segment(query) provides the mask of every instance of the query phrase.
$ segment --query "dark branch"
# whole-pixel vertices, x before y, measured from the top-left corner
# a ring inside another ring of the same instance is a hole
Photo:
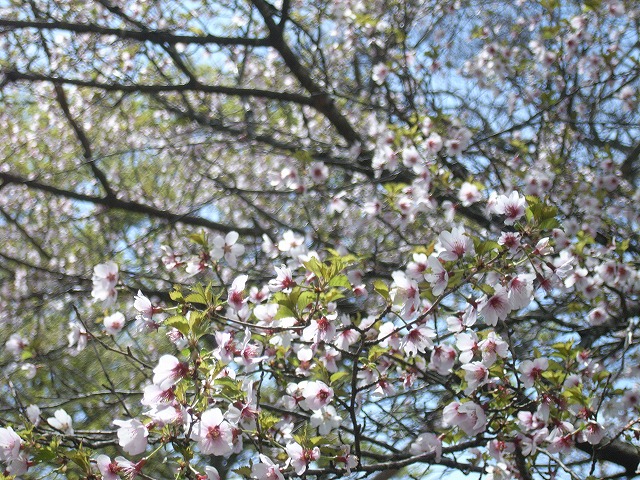
[[[167,31],[156,30],[152,31],[140,31],[105,27],[93,24],[82,24],[60,21],[31,21],[0,19],[0,26],[9,29],[18,29],[31,28],[39,30],[62,30],[82,34],[91,34],[115,36],[122,39],[170,45],[183,44],[230,46],[242,46],[265,47],[269,46],[269,40],[265,38],[249,38],[217,36],[208,34],[198,36],[178,34]]]

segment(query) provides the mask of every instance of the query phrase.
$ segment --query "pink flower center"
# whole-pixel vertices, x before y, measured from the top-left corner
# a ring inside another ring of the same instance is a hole
[[[216,440],[221,437],[221,433],[220,428],[219,426],[215,426],[213,427],[209,427],[207,431],[207,437],[212,440]]]

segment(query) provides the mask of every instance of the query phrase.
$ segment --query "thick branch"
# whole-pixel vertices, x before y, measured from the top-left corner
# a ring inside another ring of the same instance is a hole
[[[254,0],[253,3],[261,14],[270,33],[270,41],[272,45],[280,54],[286,65],[304,88],[310,93],[313,98],[313,107],[325,116],[343,138],[350,144],[362,141],[359,134],[355,131],[345,116],[339,111],[329,93],[323,89],[314,81],[309,72],[298,60],[295,54],[290,48],[284,39],[283,32],[279,25],[277,25],[271,15],[272,10],[267,3],[262,0]]]
[[[580,442],[576,443],[577,448],[593,456],[598,460],[611,462],[624,468],[627,475],[631,478],[637,476],[636,471],[640,463],[640,448],[620,440],[614,440],[610,441],[605,439],[601,445],[595,446],[585,442]]]
[[[3,71],[5,78],[5,83],[21,81],[34,82],[47,82],[57,85],[71,85],[82,87],[93,88],[111,92],[138,93],[154,94],[168,92],[197,92],[245,97],[255,97],[295,103],[310,106],[314,105],[314,100],[304,95],[287,92],[281,92],[252,88],[245,88],[214,85],[207,85],[197,82],[190,82],[182,84],[168,85],[128,84],[99,82],[94,80],[73,79],[34,73],[20,72],[16,70]]]
[[[23,185],[30,188],[66,198],[90,203],[114,210],[119,210],[165,220],[173,223],[177,222],[194,226],[199,226],[215,231],[226,232],[235,231],[242,235],[257,236],[265,232],[258,228],[239,227],[226,225],[201,217],[190,214],[178,214],[148,205],[115,197],[101,197],[79,193],[74,191],[63,189],[6,172],[0,172],[0,179],[8,183]]]
[[[83,155],[90,167],[94,175],[106,192],[107,197],[115,197],[115,193],[112,189],[106,176],[98,167],[92,157],[92,151],[90,142],[82,127],[76,121],[72,115],[69,107],[65,92],[62,85],[57,84],[53,87],[55,88],[56,97],[65,117],[74,131],[83,148]]]
[[[0,19],[0,27],[11,29],[33,28],[39,30],[62,30],[77,33],[83,33],[114,36],[119,38],[161,44],[175,45],[180,44],[214,45],[225,46],[242,46],[265,47],[269,46],[269,40],[265,38],[246,38],[217,36],[208,34],[198,36],[178,34],[167,31],[140,31],[105,27],[93,24],[79,24],[61,21],[31,21]]]

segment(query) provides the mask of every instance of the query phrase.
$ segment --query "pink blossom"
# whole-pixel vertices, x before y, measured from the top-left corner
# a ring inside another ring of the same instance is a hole
[[[446,261],[454,261],[459,259],[466,255],[472,255],[474,251],[473,244],[470,238],[466,235],[463,227],[456,227],[450,232],[444,231],[439,236],[439,241],[443,250],[439,253],[439,258],[440,258]]]
[[[164,254],[161,259],[161,260],[165,266],[168,270],[173,270],[178,266],[182,264],[182,262],[179,254],[174,253],[173,249],[165,244],[160,247]]]
[[[482,362],[470,362],[472,363],[463,364],[461,368],[465,371],[465,380],[468,385],[464,392],[467,395],[471,394],[475,389],[487,383],[489,378],[489,372],[487,367]]]
[[[311,449],[304,448],[297,443],[289,443],[285,448],[286,452],[289,457],[290,462],[294,469],[297,475],[301,475],[305,472],[311,462],[317,460],[320,456],[320,451],[318,447]]]
[[[135,418],[130,420],[115,420],[112,422],[120,428],[117,430],[118,442],[125,452],[130,455],[137,455],[144,452],[147,446],[147,438],[149,433],[147,427]]]
[[[62,409],[54,411],[54,417],[50,417],[46,420],[50,426],[62,432],[67,435],[74,435],[73,423],[72,419],[66,411]]]
[[[602,425],[594,421],[588,421],[584,427],[580,432],[578,440],[582,442],[586,442],[595,445],[599,444],[604,437],[605,431]]]
[[[518,423],[524,428],[528,430],[538,430],[545,426],[545,422],[534,413],[527,411],[521,411],[517,413]]]
[[[206,480],[217,480],[221,480],[220,474],[216,468],[211,466],[205,466],[205,467]],[[205,479],[197,479],[200,480],[205,480]]]
[[[276,271],[277,277],[269,281],[269,288],[271,292],[277,292],[279,291],[290,292],[291,288],[296,285],[296,282],[294,281],[292,273],[290,269],[284,265],[280,267],[274,267]]]
[[[246,367],[256,364],[265,359],[266,357],[259,356],[261,352],[261,347],[255,344],[250,343],[251,338],[251,334],[248,328],[245,331],[245,336],[242,344],[239,350],[239,355],[235,359],[236,362],[243,365]]]
[[[233,427],[225,420],[224,416],[219,408],[213,408],[202,413],[200,420],[193,429],[191,436],[197,443],[201,453],[206,455],[210,454],[220,456],[225,456],[231,453],[233,448]]]
[[[441,375],[446,375],[450,373],[455,363],[456,357],[457,356],[456,352],[452,347],[443,344],[434,346],[431,355],[429,367]]]
[[[5,344],[5,349],[15,356],[20,356],[22,352],[29,344],[28,340],[25,339],[18,334],[14,332],[9,338]]]
[[[228,291],[228,297],[227,301],[228,305],[232,307],[235,311],[240,311],[245,304],[246,304],[247,300],[244,296],[244,292],[245,286],[248,276],[246,275],[241,275],[234,279],[231,286]]]
[[[433,453],[435,454],[434,458],[436,463],[440,462],[442,453],[442,442],[434,433],[422,433],[413,441],[410,447],[410,453],[413,455],[421,455],[429,453]]]
[[[214,357],[226,364],[232,361],[236,353],[236,344],[232,335],[230,332],[223,332],[217,331],[215,334],[216,343],[218,346],[213,352]]]
[[[415,313],[419,307],[420,303],[419,291],[417,282],[408,278],[404,272],[400,271],[396,271],[391,274],[394,280],[391,291],[391,296],[395,306],[399,308],[400,312],[404,317],[408,317]]]
[[[479,350],[478,339],[477,335],[474,331],[470,330],[468,332],[464,332],[457,335],[456,346],[461,353],[460,356],[460,362],[467,363],[471,361],[475,354]]]
[[[500,336],[493,331],[490,331],[486,339],[482,340],[478,345],[479,350],[482,352],[482,363],[488,367],[492,366],[496,361],[498,356],[505,359],[509,353],[509,346]]]
[[[601,325],[607,322],[609,316],[604,307],[596,307],[589,312],[587,316],[590,324],[594,326]]]
[[[348,350],[350,346],[357,342],[361,335],[354,329],[350,328],[345,328],[345,329],[337,333],[333,343],[335,347],[341,350]]]
[[[509,249],[510,254],[515,254],[521,247],[521,237],[520,233],[516,232],[502,232],[500,237],[498,240],[498,244],[502,245]]]
[[[318,320],[311,320],[310,324],[302,331],[302,337],[305,341],[315,343],[324,342],[329,343],[333,341],[336,335],[336,326],[334,322],[338,315],[335,314],[322,315]]]
[[[125,479],[130,480],[134,479],[136,477],[141,473],[142,469],[146,462],[144,458],[139,461],[135,463],[123,457],[117,456],[115,460],[119,469],[120,474],[124,476]]]
[[[262,454],[259,454],[260,463],[254,464],[251,471],[251,478],[258,480],[284,480],[284,477],[280,471],[280,467],[276,464],[268,457]]]
[[[10,426],[6,428],[0,428],[0,461],[6,462],[8,463],[19,458],[22,440]]]
[[[144,388],[144,392],[143,397],[140,402],[142,405],[149,406],[156,406],[159,404],[164,404],[171,403],[175,398],[174,388],[172,386],[168,388],[164,389],[159,386],[155,384],[149,384]]]
[[[224,238],[218,235],[213,240],[213,247],[210,253],[211,258],[215,260],[225,259],[229,266],[236,267],[237,263],[237,257],[238,257],[244,254],[245,249],[243,245],[236,243],[239,237],[238,233],[234,231],[230,231]]]
[[[464,182],[461,187],[458,194],[458,198],[462,203],[463,206],[468,206],[481,200],[482,196],[478,188],[474,183]]]
[[[427,269],[427,255],[419,253],[413,253],[413,261],[409,262],[407,265],[406,271],[407,275],[414,279],[419,280],[423,278],[425,273]]]
[[[339,427],[342,422],[342,418],[337,413],[336,409],[332,405],[328,405],[318,410],[315,411],[310,418],[310,426],[317,428],[320,435],[328,435],[333,430]]]
[[[443,141],[440,135],[434,132],[432,132],[426,140],[424,145],[427,152],[432,154],[436,154],[442,149],[443,145]]]
[[[372,76],[373,81],[379,85],[382,85],[385,81],[389,73],[389,68],[383,63],[378,63],[373,67],[373,71]]]
[[[508,284],[508,298],[511,309],[516,310],[528,306],[532,300],[533,294],[533,280],[535,276],[531,274],[520,274],[511,279]]]
[[[485,323],[488,325],[493,326],[497,325],[498,320],[505,320],[511,309],[507,291],[499,284],[495,289],[494,294],[483,302],[479,308],[479,312],[484,318]]]
[[[413,167],[420,161],[420,157],[418,152],[415,147],[411,146],[404,148],[402,155],[403,165],[409,168]]]
[[[188,365],[179,361],[177,358],[171,355],[163,355],[159,360],[157,365],[152,372],[154,372],[153,383],[159,386],[162,390],[166,390],[177,383],[181,379],[185,377],[188,373]]]
[[[430,256],[427,261],[428,263],[430,273],[425,273],[424,277],[431,285],[432,289],[432,293],[435,297],[441,295],[445,290],[448,284],[449,276],[447,271],[435,256]]]
[[[306,384],[302,393],[307,407],[312,410],[318,410],[330,403],[334,395],[333,389],[321,381],[311,381]]]
[[[76,350],[73,354],[79,353],[86,348],[88,341],[89,335],[86,330],[84,326],[79,323],[75,322],[69,322],[70,331],[67,337],[68,343],[69,348],[76,346]]]
[[[309,174],[313,182],[317,184],[322,184],[327,180],[329,173],[329,169],[324,163],[320,162],[313,162],[309,168]]]
[[[350,453],[350,445],[341,445],[340,451],[336,457],[335,461],[339,463],[344,463],[348,474],[350,474],[352,468],[355,468],[358,464],[358,457]]]
[[[456,426],[463,430],[468,436],[474,436],[483,432],[486,428],[487,418],[481,406],[473,402],[468,402],[461,404],[457,402],[453,402],[444,408],[443,413],[443,420],[447,425]]]
[[[96,457],[96,464],[99,470],[103,480],[118,480],[119,478],[118,474],[121,470],[116,461],[113,461],[106,455],[103,454]]]
[[[119,312],[113,314],[104,318],[103,323],[105,327],[107,334],[114,336],[120,332],[124,326],[125,322],[125,318],[123,314]]]
[[[113,305],[117,297],[117,292],[116,287],[119,276],[118,265],[111,261],[97,265],[94,268],[93,278],[92,276],[93,288],[91,294],[94,299],[104,302],[105,306]]]
[[[548,359],[541,357],[534,360],[526,360],[520,365],[519,369],[522,374],[521,379],[523,384],[525,388],[531,388],[536,380],[541,377],[542,373],[548,369]]]
[[[304,248],[304,237],[296,234],[292,231],[288,229],[283,235],[282,239],[278,243],[278,249],[282,252],[288,252],[291,257],[295,257],[303,252]]]
[[[418,352],[423,353],[429,348],[433,346],[431,339],[436,336],[435,332],[429,328],[425,327],[419,327],[410,330],[404,338],[404,340],[402,348],[407,356],[415,356]]]
[[[29,405],[26,409],[26,413],[27,417],[32,424],[36,426],[40,424],[41,419],[40,418],[41,412],[40,408],[36,405],[31,404],[33,405]]]

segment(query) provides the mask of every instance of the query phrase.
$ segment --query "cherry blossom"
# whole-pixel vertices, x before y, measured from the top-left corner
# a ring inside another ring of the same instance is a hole
[[[467,364],[463,364],[461,368],[465,371],[465,380],[467,383],[467,387],[464,393],[468,395],[479,387],[486,384],[489,380],[489,372],[487,367],[481,362],[472,362]]]
[[[163,355],[159,360],[157,365],[152,372],[154,372],[153,383],[163,390],[166,390],[177,383],[178,381],[186,376],[188,372],[188,366],[184,363],[180,362],[177,358],[171,355]]]
[[[69,325],[70,331],[67,337],[68,341],[68,347],[70,348],[76,345],[75,353],[79,353],[86,348],[88,341],[89,336],[84,326],[76,322],[70,322]]]
[[[548,369],[549,363],[547,359],[543,357],[532,360],[527,360],[523,361],[519,368],[522,374],[521,379],[525,388],[529,388],[533,386],[535,381]]]
[[[118,334],[121,331],[125,324],[125,318],[123,314],[119,312],[117,312],[104,318],[103,322],[106,330],[107,334],[114,336]]]
[[[303,448],[299,443],[289,443],[285,448],[287,454],[296,474],[301,475],[306,471],[310,463],[316,460],[320,457],[320,450],[317,446],[311,449],[307,448]]]
[[[147,427],[135,418],[130,420],[114,420],[113,423],[119,427],[117,431],[118,441],[119,444],[128,455],[137,455],[145,451],[147,446],[147,438],[149,433]]]
[[[223,257],[230,267],[237,267],[237,258],[243,255],[245,251],[245,247],[237,242],[239,238],[239,233],[232,231],[227,233],[225,237],[217,236],[212,240],[213,246],[210,252],[210,255],[213,260],[221,260]]]
[[[114,304],[117,298],[117,292],[116,287],[119,277],[119,269],[117,264],[112,261],[110,261],[103,264],[95,265],[92,279],[93,285],[91,296],[98,301],[104,302],[105,306],[110,306]]]
[[[6,428],[0,428],[0,461],[7,463],[9,463],[19,458],[22,440],[14,431],[10,426]]]
[[[101,454],[96,457],[96,464],[102,476],[103,480],[119,480],[119,473],[121,469],[118,465],[116,461],[112,461],[107,455]]]
[[[37,426],[40,424],[41,418],[40,419],[41,412],[40,408],[36,405],[32,404],[26,408],[26,413],[27,417],[31,423],[35,426]]]
[[[241,275],[235,278],[228,292],[228,297],[227,302],[233,309],[237,311],[241,310],[246,303],[247,299],[244,294],[245,285],[248,278],[248,275]]]
[[[435,454],[434,458],[436,463],[440,462],[442,454],[442,442],[434,433],[422,433],[413,441],[410,447],[410,453],[413,455],[421,455],[427,453],[433,453]]]
[[[277,277],[269,281],[269,288],[271,292],[283,291],[288,292],[296,283],[293,278],[293,275],[290,269],[284,265],[281,267],[274,267],[276,271]]]
[[[73,423],[72,419],[66,411],[62,409],[59,409],[54,412],[54,417],[49,417],[46,422],[52,427],[62,432],[66,435],[74,435]]]
[[[434,346],[431,354],[429,367],[442,375],[446,375],[450,373],[455,363],[457,355],[455,350],[446,344]]]
[[[315,411],[310,418],[310,426],[318,428],[319,435],[326,435],[333,430],[340,426],[342,419],[337,413],[336,409],[332,405],[328,405],[318,410]]]
[[[501,338],[496,332],[490,331],[485,339],[478,343],[478,347],[482,354],[482,363],[488,367],[492,366],[496,361],[498,357],[505,358],[509,355],[509,344]]]
[[[24,339],[20,334],[14,333],[9,338],[5,343],[5,349],[15,356],[19,356],[22,352],[29,344],[28,340]]]
[[[458,198],[462,203],[463,206],[468,206],[481,200],[482,196],[478,188],[474,183],[464,182],[461,186],[458,194]]]
[[[306,407],[312,410],[319,410],[330,403],[334,395],[333,389],[321,381],[314,381],[312,382],[308,382],[304,388],[302,394],[305,400]]]
[[[389,73],[389,69],[384,63],[379,63],[374,66],[373,71],[372,78],[376,83],[380,85],[384,83]]]
[[[469,436],[477,435],[485,430],[487,421],[486,414],[481,406],[473,402],[466,402],[462,404],[456,402],[452,402],[443,409],[443,419],[446,424],[452,426],[456,426],[463,430]]]
[[[493,326],[497,325],[498,320],[505,320],[512,308],[511,307],[507,290],[500,285],[496,287],[494,294],[482,302],[479,308],[479,312],[484,318],[485,323],[488,325]]]
[[[253,465],[251,472],[251,478],[258,480],[284,480],[284,477],[281,472],[280,467],[276,464],[268,457],[266,455],[260,454],[259,456],[260,462]]]
[[[445,231],[440,234],[438,238],[442,249],[439,254],[439,258],[446,261],[455,261],[467,255],[472,255],[474,252],[473,244],[470,238],[466,235],[463,227],[456,227],[450,232]]]
[[[230,454],[233,449],[233,428],[225,419],[219,408],[213,408],[203,412],[191,435],[193,440],[197,441],[200,452],[207,455],[225,456]]]
[[[435,332],[427,327],[419,327],[410,330],[404,338],[402,348],[407,356],[415,356],[418,352],[423,353],[434,346],[431,339],[436,336]]]

